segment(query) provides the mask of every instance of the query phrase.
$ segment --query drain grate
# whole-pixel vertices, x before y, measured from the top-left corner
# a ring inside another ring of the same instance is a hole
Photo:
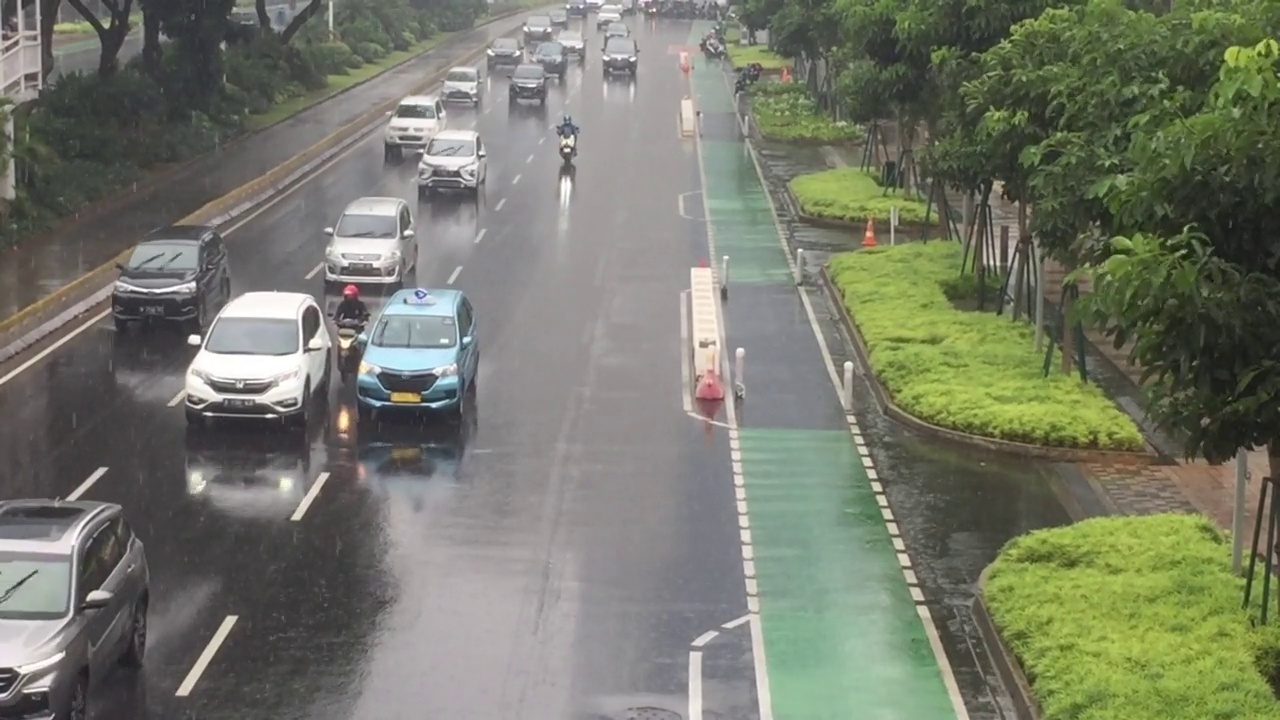
[[[640,708],[631,708],[626,710],[619,716],[619,720],[683,720],[683,716],[678,713],[660,708],[650,707],[644,707]]]

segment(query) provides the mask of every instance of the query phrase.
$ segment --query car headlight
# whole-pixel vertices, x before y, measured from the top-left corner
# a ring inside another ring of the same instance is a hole
[[[341,257],[340,253],[333,247],[326,248],[325,256],[327,260],[340,261]]]
[[[190,281],[173,287],[168,290],[168,292],[177,293],[182,293],[184,294],[197,292],[197,283],[194,281]]]
[[[196,378],[203,382],[208,383],[211,379],[209,374],[202,370],[195,368],[191,368],[188,372],[189,376]]]
[[[362,375],[373,375],[381,372],[381,368],[370,363],[362,361],[358,368],[358,373]]]
[[[490,49],[486,51],[487,55],[491,56],[495,56],[495,51],[492,49]]]
[[[431,372],[438,377],[447,377],[457,375],[458,367],[456,363],[451,363],[451,364],[435,368]]]
[[[123,281],[117,280],[114,286],[114,289],[119,292],[134,292],[138,291],[138,288]]]
[[[27,675],[47,669],[55,665],[65,657],[65,652],[59,652],[42,660],[22,665],[15,666],[15,670],[22,675]]]
[[[401,258],[401,254],[398,250],[394,250],[387,254],[384,259],[388,262],[398,262]]]
[[[474,164],[463,167],[459,171],[464,175],[470,177],[474,177],[478,171],[478,164]]]
[[[296,378],[300,376],[300,371],[297,367],[293,369],[280,374],[272,378],[273,381],[278,384],[283,383]]]
[[[633,63],[637,61],[637,57],[633,56],[632,56],[628,58],[629,63],[630,62],[634,62]]]
[[[526,33],[529,33],[530,31],[530,27],[526,25],[526,26],[523,27],[523,31]]]

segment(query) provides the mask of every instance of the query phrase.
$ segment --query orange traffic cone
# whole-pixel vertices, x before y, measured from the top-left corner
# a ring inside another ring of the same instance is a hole
[[[789,66],[784,65],[781,71],[781,82],[786,83],[790,83],[792,79],[791,71]]]
[[[869,217],[867,222],[863,240],[862,241],[862,247],[867,248],[874,247],[877,245],[874,227],[874,218]]]
[[[716,369],[712,367],[700,377],[698,383],[695,393],[695,399],[702,401],[720,401],[724,399],[725,394],[723,385],[718,376]]]

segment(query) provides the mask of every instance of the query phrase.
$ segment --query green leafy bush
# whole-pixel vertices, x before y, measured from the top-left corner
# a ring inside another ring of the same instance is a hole
[[[1147,720],[1280,719],[1280,706],[1267,682],[1275,674],[1280,645],[1280,632],[1275,625],[1253,627],[1241,605],[1243,581],[1231,573],[1227,540],[1209,520],[1192,515],[1160,515],[1143,517],[1097,518],[1067,527],[1038,531],[1013,540],[1004,548],[990,570],[984,598],[1000,632],[1025,669],[1045,720]]]
[[[311,44],[304,44],[301,48],[302,52],[316,68],[318,72],[326,76],[343,75],[347,73],[351,66],[352,58],[356,57],[351,48],[344,43],[336,41]]]
[[[1042,375],[1043,355],[1035,350],[1031,327],[988,313],[966,312],[954,308],[941,286],[960,271],[961,249],[957,243],[936,242],[837,254],[830,263],[831,276],[868,345],[873,370],[901,409],[935,425],[984,437],[1056,447],[1140,451],[1144,442],[1134,422],[1093,386],[1057,373]]]
[[[774,140],[829,143],[854,142],[862,137],[861,128],[852,123],[835,121],[828,115],[819,109],[803,85],[794,83],[760,82],[751,89],[752,111],[761,134],[766,138]]]
[[[769,50],[765,45],[739,45],[736,41],[728,44],[726,48],[728,56],[734,68],[742,68],[754,63],[760,64],[764,70],[779,70],[783,68],[792,66],[792,61]]]
[[[354,47],[354,52],[363,60],[367,63],[376,62],[388,54],[387,49],[373,42],[359,42]]]
[[[928,210],[928,203],[900,193],[886,195],[876,176],[857,168],[839,168],[810,174],[799,175],[788,183],[803,213],[815,217],[852,222],[865,222],[868,217],[887,220],[893,207],[898,207],[900,223],[920,223],[925,221]]]

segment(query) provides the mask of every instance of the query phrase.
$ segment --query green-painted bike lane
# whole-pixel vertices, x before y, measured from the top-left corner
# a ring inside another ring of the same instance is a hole
[[[770,202],[741,139],[733,132],[733,99],[721,69],[696,63],[690,81],[704,131],[699,142],[704,177],[703,197],[716,257],[730,255],[730,297],[725,310],[728,346],[747,348],[747,398],[739,415],[739,439],[773,715],[779,720],[954,720],[958,714],[904,576],[878,501],[827,374],[819,348],[793,284],[786,255],[778,238]],[[711,24],[696,22],[689,43],[692,47]]]

